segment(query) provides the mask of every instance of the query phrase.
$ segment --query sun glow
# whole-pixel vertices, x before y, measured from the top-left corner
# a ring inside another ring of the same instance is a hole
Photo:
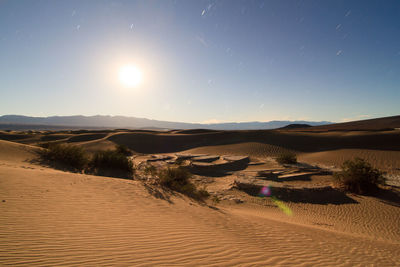
[[[136,66],[132,65],[128,65],[121,67],[119,71],[119,79],[120,83],[126,87],[131,88],[137,87],[142,81],[142,73]]]

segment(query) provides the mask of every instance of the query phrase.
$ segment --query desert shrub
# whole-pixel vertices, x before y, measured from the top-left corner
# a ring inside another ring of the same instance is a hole
[[[147,164],[144,168],[144,173],[147,175],[155,175],[157,174],[157,170],[156,167],[150,164]]]
[[[159,176],[161,185],[165,186],[174,190],[179,191],[179,189],[188,184],[192,174],[183,168],[179,167],[176,168],[170,168],[164,169],[159,172]]]
[[[210,193],[204,188],[201,189],[197,191],[199,197],[203,199],[206,198],[208,198],[210,195]]]
[[[176,167],[174,168],[170,168],[164,169],[159,172],[158,176],[160,180],[160,184],[173,190],[184,194],[190,197],[197,199],[203,199],[209,196],[209,193],[204,189],[198,191],[193,183],[191,183],[189,179],[191,178],[191,173],[185,169],[181,167]]]
[[[90,170],[96,173],[108,173],[111,171],[118,172],[122,172],[126,174],[133,174],[134,169],[133,164],[125,155],[121,153],[116,150],[108,150],[106,151],[99,151],[94,154],[89,164]]]
[[[382,172],[372,167],[371,164],[360,158],[356,158],[353,160],[348,160],[343,163],[342,167],[342,171],[334,174],[334,177],[345,190],[355,193],[362,194],[368,193],[377,188],[377,184],[385,184],[385,179]]]
[[[297,159],[296,154],[295,154],[291,152],[287,152],[279,155],[276,159],[276,161],[280,164],[293,164],[297,163]]]
[[[132,151],[127,147],[123,145],[119,145],[121,144],[117,145],[116,150],[117,152],[126,156],[130,156],[132,155]]]
[[[175,160],[175,164],[179,166],[181,166],[185,161],[185,159],[181,157],[182,158],[178,158]]]
[[[212,197],[212,201],[214,205],[216,205],[221,202],[221,199],[217,196],[216,195]]]
[[[39,144],[38,145],[38,146],[43,148],[47,149],[53,144],[50,142],[44,142]]]
[[[86,166],[89,160],[88,156],[85,152],[81,147],[69,145],[61,144],[47,144],[45,149],[41,150],[40,154],[42,159],[46,161],[52,161],[50,162],[60,163],[75,170],[79,170],[79,171],[83,170]]]

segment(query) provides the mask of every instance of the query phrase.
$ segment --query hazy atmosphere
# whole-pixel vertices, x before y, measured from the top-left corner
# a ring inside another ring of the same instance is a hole
[[[18,114],[32,116],[75,115],[121,115],[173,121],[210,123],[236,121],[303,120],[336,122],[394,115],[399,113],[400,89],[400,5],[397,1],[283,1],[0,1],[0,114]]]

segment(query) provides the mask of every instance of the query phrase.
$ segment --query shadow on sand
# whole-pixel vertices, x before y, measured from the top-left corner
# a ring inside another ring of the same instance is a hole
[[[160,199],[166,201],[171,204],[174,204],[169,195],[158,188],[154,187],[156,186],[151,186],[145,183],[143,183],[144,186],[148,193],[154,197],[158,199]]]
[[[270,196],[276,197],[279,200],[287,202],[302,203],[319,204],[323,205],[330,204],[338,205],[345,204],[357,204],[358,202],[351,198],[341,191],[328,186],[329,187],[315,188],[297,188],[275,187],[270,187]],[[263,186],[245,183],[240,183],[236,182],[235,187],[240,190],[252,196],[263,196],[260,193]]]
[[[311,176],[315,174],[313,174],[299,175],[287,177],[278,178],[280,177],[276,174],[270,173],[258,173],[256,177],[256,178],[264,180],[272,181],[277,182],[299,181],[311,181]]]
[[[301,152],[315,152],[342,149],[374,149],[396,151],[400,151],[400,135],[394,131],[390,133],[371,132],[366,135],[337,135],[339,136],[317,134],[313,133],[301,134],[293,132],[283,132],[276,130],[251,130],[246,131],[216,131],[204,132],[193,134],[159,134],[140,132],[118,133],[107,138],[112,141],[118,144],[122,144],[137,152],[150,154],[159,153],[170,153],[182,151],[198,147],[207,146],[236,144],[248,142],[257,142],[276,146]]]
[[[86,169],[82,170],[78,170],[66,164],[60,163],[62,162],[47,160],[39,157],[34,159],[28,160],[26,162],[37,165],[58,170],[74,173],[78,173],[112,178],[125,179],[131,180],[134,179],[133,174],[129,173],[128,172],[109,168],[92,170]]]
[[[302,181],[312,181],[311,177],[316,175],[323,176],[328,175],[332,175],[332,172],[327,170],[317,169],[315,169],[315,168],[311,170],[303,169],[296,172],[291,173],[287,175],[283,174],[284,176],[279,177],[279,174],[271,172],[259,171],[257,174],[256,178],[263,180],[278,182]]]
[[[399,190],[394,189],[386,189],[378,188],[376,191],[371,194],[371,196],[376,198],[385,203],[393,206],[400,207],[400,194]]]

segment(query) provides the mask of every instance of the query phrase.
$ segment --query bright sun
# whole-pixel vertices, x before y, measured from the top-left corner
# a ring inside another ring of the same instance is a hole
[[[136,87],[141,83],[142,79],[142,74],[141,72],[136,66],[132,65],[128,65],[121,67],[119,71],[119,79],[120,81],[125,87],[132,88]]]

